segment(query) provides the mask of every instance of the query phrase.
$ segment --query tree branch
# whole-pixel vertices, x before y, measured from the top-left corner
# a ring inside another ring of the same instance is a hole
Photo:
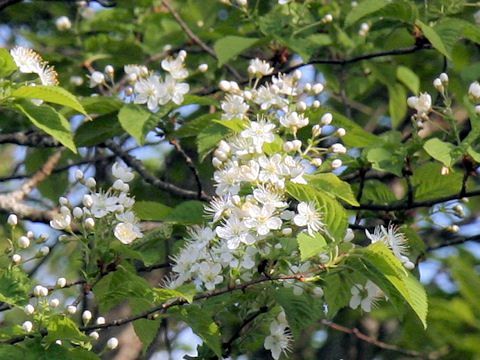
[[[39,148],[52,147],[60,147],[61,145],[57,140],[50,136],[40,132],[27,132],[29,133],[21,132],[15,132],[17,133],[0,134],[0,144],[14,144],[26,146],[31,146]]]

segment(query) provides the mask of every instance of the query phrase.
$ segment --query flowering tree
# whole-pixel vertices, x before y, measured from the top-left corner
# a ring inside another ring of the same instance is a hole
[[[478,178],[480,119],[479,49],[480,35],[478,4],[465,1],[364,0],[360,1],[270,0],[172,0],[51,2],[4,0],[0,2],[4,48],[0,49],[0,141],[2,154],[0,207],[3,255],[0,264],[0,359],[149,359],[161,354],[169,358],[181,345],[176,336],[188,327],[202,340],[189,359],[257,358],[328,359],[384,359],[389,358],[478,359],[480,277],[478,273]]]

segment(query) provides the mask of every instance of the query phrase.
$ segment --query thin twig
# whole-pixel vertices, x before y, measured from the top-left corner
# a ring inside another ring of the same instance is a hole
[[[40,132],[15,132],[17,133],[0,134],[0,144],[14,144],[26,146],[33,146],[37,148],[56,147],[60,147],[61,145],[57,140],[50,136]]]

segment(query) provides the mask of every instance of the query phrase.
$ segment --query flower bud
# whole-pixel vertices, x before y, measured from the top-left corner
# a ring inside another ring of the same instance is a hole
[[[312,89],[312,87],[311,83],[306,83],[303,88],[303,92],[310,92]]]
[[[7,222],[9,225],[13,227],[17,225],[18,223],[18,217],[14,214],[10,214],[8,217]]]
[[[216,168],[220,168],[222,166],[223,162],[219,159],[215,157],[213,157],[212,160],[212,165]]]
[[[36,285],[33,290],[34,296],[39,297],[44,297],[48,296],[48,289],[45,287],[41,285]]]
[[[480,105],[476,105],[475,108],[475,110],[476,114],[480,116]]]
[[[82,170],[78,169],[76,169],[74,175],[76,180],[79,181],[83,180],[84,176],[84,174]]]
[[[282,229],[282,234],[286,236],[291,235],[293,231],[293,229],[289,227]]]
[[[68,307],[67,305],[67,312],[70,314],[75,314],[77,310],[77,307],[73,305],[69,305]]]
[[[82,319],[85,325],[86,324],[92,319],[92,314],[89,310],[85,310],[82,314]]]
[[[74,218],[79,219],[83,217],[83,210],[79,207],[75,207],[72,212],[72,213],[74,217]]]
[[[18,240],[18,244],[21,248],[25,249],[29,247],[30,246],[30,242],[29,238],[25,236],[21,236]]]
[[[230,81],[230,91],[235,92],[241,91],[240,90],[238,83],[234,81]]]
[[[241,6],[247,6],[248,4],[247,0],[237,0],[237,3]]]
[[[103,317],[98,317],[96,320],[96,324],[98,325],[102,325],[106,323],[105,318]]]
[[[346,135],[346,130],[343,128],[338,128],[336,132],[336,134],[338,137],[342,137]]]
[[[223,91],[227,92],[231,90],[231,86],[229,81],[225,80],[221,80],[219,84],[219,88]]]
[[[441,171],[441,175],[444,176],[449,175],[450,171],[450,169],[448,167],[444,166],[442,166]]]
[[[438,91],[442,92],[444,91],[444,87],[442,82],[440,78],[436,78],[435,80],[434,78],[433,85]]]
[[[21,255],[17,254],[13,254],[15,255],[12,255],[12,262],[15,264],[19,264],[22,260],[22,259]]]
[[[60,205],[64,206],[68,206],[69,204],[69,202],[67,198],[65,197],[60,197],[59,200]]]
[[[65,31],[70,29],[72,25],[70,19],[66,16],[61,16],[55,20],[55,24],[58,30],[61,31]]]
[[[413,262],[409,261],[408,261],[404,263],[403,262],[404,267],[408,270],[413,270],[415,268],[415,264]]]
[[[95,222],[93,218],[89,217],[84,220],[83,224],[86,229],[92,230],[95,226]]]
[[[27,304],[24,309],[26,314],[30,315],[34,313],[35,309],[33,305],[29,304]]]
[[[55,308],[59,306],[60,302],[58,298],[55,298],[51,299],[49,303],[50,307]]]
[[[214,153],[214,157],[215,157],[222,161],[226,161],[228,159],[228,155],[226,153],[219,149],[216,149]]]
[[[293,145],[293,150],[295,151],[299,151],[301,149],[302,145],[302,141],[297,139],[291,141]]]
[[[91,189],[94,189],[96,186],[96,180],[92,177],[91,177],[86,180],[86,186]]]
[[[321,158],[314,158],[309,162],[314,166],[319,167],[321,166],[323,162]]]
[[[119,343],[117,338],[113,337],[107,341],[107,348],[111,350],[117,348]]]
[[[294,146],[292,142],[290,141],[288,141],[283,144],[283,150],[286,152],[290,152],[294,150]]]
[[[476,82],[471,83],[469,87],[468,93],[470,97],[474,99],[476,102],[480,101],[480,84],[478,81],[474,81]]]
[[[347,228],[346,234],[344,238],[344,242],[351,242],[354,238],[354,233],[352,229],[351,228]]]
[[[252,100],[253,96],[252,92],[247,90],[246,89],[243,93],[243,97],[248,101]]]
[[[330,151],[336,153],[341,154],[345,154],[347,150],[344,145],[343,145],[339,143],[335,143],[330,147]]]
[[[94,331],[90,333],[89,336],[91,338],[95,340],[98,340],[99,336],[99,333],[96,331]]]
[[[307,108],[307,104],[303,101],[299,101],[297,104],[297,110],[302,112],[306,110]]]
[[[333,169],[336,169],[342,166],[343,163],[342,162],[340,159],[336,159],[332,161],[331,165]]]
[[[332,123],[333,119],[333,115],[330,113],[326,113],[322,115],[321,120],[321,124],[324,125],[330,125]]]
[[[104,70],[105,73],[111,78],[113,78],[114,74],[114,69],[112,65],[106,65],[106,66]]]
[[[65,287],[67,282],[66,279],[67,278],[61,277],[57,279],[56,284],[57,287],[61,288]]]
[[[330,22],[334,21],[333,20],[333,16],[331,14],[327,14],[323,17],[323,21],[327,23]]]
[[[55,341],[56,344],[61,346],[63,344],[62,340],[59,340],[59,339]]]
[[[324,89],[324,85],[320,83],[317,83],[312,86],[313,93],[316,95],[320,94]]]
[[[130,96],[134,93],[134,89],[131,86],[127,86],[126,88],[125,86],[124,92],[125,90],[125,94],[126,96]],[[134,75],[133,73],[132,75]]]
[[[94,205],[94,201],[91,195],[87,194],[83,196],[83,201],[82,201],[84,206],[89,209]]]
[[[51,249],[47,246],[42,246],[39,251],[40,255],[45,256],[47,256],[49,254],[50,250]]]
[[[449,78],[447,74],[445,73],[441,73],[439,76],[439,77],[441,81],[444,85],[448,84]]]
[[[315,137],[319,137],[322,133],[322,127],[318,124],[317,124],[312,127],[312,135]]]
[[[322,105],[321,104],[319,100],[315,100],[312,104],[312,105],[314,108],[318,108]]]
[[[296,69],[293,74],[293,78],[298,81],[299,80],[302,78],[302,72],[298,69]]]
[[[22,324],[22,328],[28,333],[32,331],[33,327],[33,325],[31,321],[26,321]]]

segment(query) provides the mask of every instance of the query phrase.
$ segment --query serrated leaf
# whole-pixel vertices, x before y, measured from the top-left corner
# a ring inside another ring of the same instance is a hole
[[[322,173],[308,176],[307,177],[307,181],[312,184],[326,192],[354,206],[360,206],[354,195],[350,185],[346,182],[341,180],[338,176],[332,173]]]
[[[366,149],[366,156],[368,161],[372,163],[372,167],[377,170],[390,172],[400,177],[402,176],[402,171],[404,164],[406,151],[400,144],[390,143],[392,144],[383,143],[383,144],[373,147]]]
[[[0,48],[0,78],[3,78],[8,76],[16,70],[17,70],[17,66],[14,61],[10,54],[6,49],[2,48]]]
[[[380,18],[385,19],[397,20],[411,24],[414,24],[419,15],[418,10],[414,2],[406,0],[394,0],[386,6],[376,13]]]
[[[451,59],[451,55],[448,50],[445,44],[439,34],[431,27],[419,20],[417,20],[416,25],[420,27],[425,36],[430,42],[433,46],[436,49],[442,54],[446,56],[449,59]]]
[[[233,119],[229,120],[213,120],[213,122],[217,123],[223,126],[236,132],[240,132],[248,127],[249,123],[249,121],[248,120],[236,119]]]
[[[274,292],[274,299],[278,302],[285,312],[288,323],[294,336],[298,339],[301,335],[303,330],[311,325],[324,315],[323,308],[323,300],[314,298],[311,294],[303,294],[299,296],[295,295],[291,288],[282,288]]]
[[[168,139],[177,139],[189,137],[196,136],[204,130],[208,126],[212,124],[214,119],[218,119],[221,115],[218,113],[211,114],[206,114],[198,117],[185,123],[179,128],[171,133],[168,134]]]
[[[349,26],[366,16],[371,14],[379,10],[388,5],[388,2],[381,0],[365,0],[360,2],[357,6],[354,7],[349,11],[345,21],[345,26]]]
[[[433,138],[424,143],[423,149],[433,158],[441,162],[448,167],[452,167],[456,160],[456,158],[452,157],[452,152],[456,147],[450,143],[444,142],[437,138]]]
[[[415,73],[409,68],[401,65],[397,67],[397,73],[396,73],[398,80],[399,80],[409,89],[416,95],[418,95],[420,88],[420,81],[418,75]]]
[[[172,208],[157,202],[149,201],[139,201],[134,204],[133,209],[137,217],[139,217],[141,220],[160,221],[164,220],[172,211]]]
[[[259,39],[255,38],[249,38],[237,36],[224,36],[215,42],[214,46],[213,46],[218,59],[219,66],[222,66],[230,60],[243,52],[257,43]]]
[[[328,307],[328,313],[329,317],[333,317],[337,311],[344,307],[348,305],[351,297],[350,287],[354,284],[351,284],[351,280],[342,273],[338,272],[339,273],[335,273],[327,275],[325,279],[325,286],[323,287],[325,299]]]
[[[415,200],[420,201],[451,195],[457,193],[461,190],[463,175],[459,172],[452,171],[447,175],[441,175],[441,171],[442,165],[439,163],[433,163],[431,162],[414,169],[412,178],[411,178],[414,189]]]
[[[46,105],[37,106],[25,101],[20,104],[16,104],[15,107],[22,113],[37,127],[53,137],[73,152],[77,154],[77,151],[70,128],[70,125],[67,119],[61,114],[51,107]]]
[[[119,125],[116,114],[109,114],[97,117],[91,121],[87,121],[80,125],[74,136],[74,140],[78,147],[91,146],[100,144],[107,140],[119,135],[123,133],[123,129]]]
[[[301,256],[301,260],[304,261],[308,259],[323,253],[327,246],[326,240],[321,234],[317,233],[313,236],[311,236],[305,232],[301,232],[296,239],[298,243],[298,247],[300,251]]]
[[[63,315],[56,315],[49,318],[47,325],[48,334],[46,340],[50,342],[54,342],[57,340],[63,340],[79,342],[80,341],[88,341],[89,339],[86,335],[79,330],[77,326],[72,320],[68,318]]]
[[[88,116],[84,108],[74,95],[69,92],[63,88],[58,86],[52,86],[39,85],[35,86],[23,86],[13,91],[11,95],[17,98],[40,99],[44,101],[61,105],[69,107],[75,110],[84,115]]]
[[[145,141],[145,137],[147,133],[150,129],[146,126],[152,114],[143,107],[139,105],[135,104],[125,104],[120,110],[118,114],[118,119],[123,129],[129,134],[136,139],[139,144],[143,145]]]
[[[204,212],[204,203],[200,201],[191,200],[189,201],[185,201],[175,207],[168,216],[163,219],[166,223],[167,222],[186,225],[201,224],[204,222],[203,214]]]
[[[0,270],[0,302],[4,302],[11,305],[16,305],[20,306],[24,305],[28,302],[29,296],[29,278],[20,268],[16,267],[10,268],[4,268]]]

